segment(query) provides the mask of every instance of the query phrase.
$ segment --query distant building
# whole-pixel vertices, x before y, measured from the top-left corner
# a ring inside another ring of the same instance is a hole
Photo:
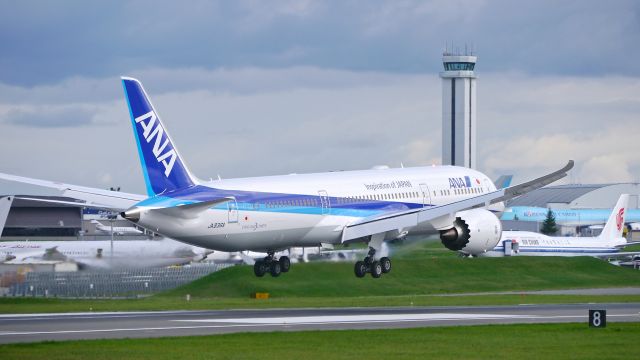
[[[640,206],[638,198],[640,194],[640,183],[618,183],[616,184],[576,184],[549,186],[532,191],[509,201],[506,205],[510,207],[515,206],[528,206],[558,209],[612,209],[616,203],[621,194],[630,194],[629,205],[629,209],[638,209]]]
[[[439,74],[442,79],[442,164],[461,166],[475,169],[477,165],[476,160],[476,149],[477,145],[476,138],[477,129],[476,112],[476,76],[474,70],[477,58],[474,54],[466,52],[462,54],[456,54],[445,51],[443,58],[444,71]]]
[[[69,237],[76,238],[82,227],[82,206],[75,206],[61,205],[36,201],[21,199],[14,199],[14,200],[8,215],[5,226],[2,232],[2,240],[7,240],[11,238],[50,237],[62,238]],[[27,196],[31,198],[40,198],[52,200],[67,201],[74,201],[74,199],[65,197],[49,196]]]

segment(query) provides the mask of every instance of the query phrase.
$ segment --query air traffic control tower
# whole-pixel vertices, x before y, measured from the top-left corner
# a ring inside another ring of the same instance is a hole
[[[474,70],[477,58],[473,53],[455,54],[445,50],[443,57],[444,71],[439,74],[442,80],[442,164],[476,168],[476,134],[477,130],[476,113],[476,77]]]

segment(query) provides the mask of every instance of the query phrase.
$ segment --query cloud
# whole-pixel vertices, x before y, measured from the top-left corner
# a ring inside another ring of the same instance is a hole
[[[64,106],[62,107],[47,107],[25,108],[16,108],[8,110],[1,118],[5,123],[29,127],[70,127],[85,126],[92,123],[96,110],[81,106]]]
[[[546,0],[524,3],[505,0],[489,1],[421,1],[397,0],[370,2],[354,1],[191,1],[188,6],[179,2],[135,1],[111,1],[98,4],[79,1],[53,2],[47,1],[9,2],[0,13],[0,43],[4,44],[0,58],[0,81],[11,85],[38,86],[57,83],[72,77],[105,78],[144,68],[178,69],[199,68],[285,68],[300,66],[389,73],[434,73],[441,69],[440,55],[446,43],[453,44],[461,49],[468,43],[478,50],[482,62],[478,68],[488,72],[511,71],[549,75],[568,74],[586,76],[617,74],[640,75],[636,60],[640,55],[639,2],[632,0],[619,0],[613,4],[596,0],[561,2]]]
[[[441,83],[437,75],[417,75],[386,72],[361,72],[311,67],[276,69],[251,67],[242,69],[216,69],[193,68],[177,69],[151,68],[132,72],[142,80],[155,106],[190,168],[201,178],[227,178],[369,168],[375,165],[404,166],[427,166],[440,162],[441,140]],[[636,181],[640,172],[639,144],[633,140],[640,137],[638,118],[640,82],[638,78],[614,76],[582,77],[556,76],[533,76],[521,73],[482,73],[478,80],[478,168],[493,177],[507,173],[516,175],[516,182],[530,179],[560,167],[570,158],[577,161],[572,180],[586,182]],[[55,84],[32,87],[0,84],[1,99],[0,116],[4,121],[12,109],[21,109],[32,122],[27,127],[17,120],[0,122],[0,153],[11,154],[0,157],[0,171],[97,187],[121,186],[123,191],[144,193],[144,187],[127,108],[118,78],[110,77],[65,79]],[[69,126],[64,120],[84,111],[76,120],[83,126]],[[94,87],[105,97],[84,94]],[[10,97],[11,89],[22,95],[18,98]]]

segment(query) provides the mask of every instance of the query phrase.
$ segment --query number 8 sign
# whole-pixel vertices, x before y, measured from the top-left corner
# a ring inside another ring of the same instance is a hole
[[[589,327],[602,328],[606,327],[606,310],[589,310]]]

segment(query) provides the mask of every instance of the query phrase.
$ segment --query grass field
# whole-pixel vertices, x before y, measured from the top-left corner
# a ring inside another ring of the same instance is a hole
[[[420,243],[403,246],[393,254],[393,271],[379,279],[368,277],[360,279],[353,276],[353,263],[321,263],[293,264],[292,271],[277,278],[270,277],[256,278],[250,266],[236,266],[210,275],[182,287],[144,299],[126,300],[79,300],[0,298],[0,313],[149,310],[246,308],[254,307],[394,306],[429,305],[478,305],[534,303],[607,302],[639,302],[640,296],[573,296],[551,295],[499,295],[439,297],[434,295],[443,294],[583,288],[640,286],[640,272],[632,269],[616,267],[594,258],[524,257],[502,258],[459,258],[438,243]],[[249,299],[253,292],[268,292],[271,298],[267,300]],[[185,301],[186,294],[191,295],[191,301]]]
[[[103,340],[52,342],[29,344],[0,345],[0,359],[94,359],[175,359],[179,358],[200,359],[351,359],[423,359],[427,358],[450,359],[624,359],[635,358],[640,350],[640,323],[610,323],[606,329],[590,329],[586,323],[574,324],[496,325],[406,329],[248,333],[208,336],[146,339]]]

